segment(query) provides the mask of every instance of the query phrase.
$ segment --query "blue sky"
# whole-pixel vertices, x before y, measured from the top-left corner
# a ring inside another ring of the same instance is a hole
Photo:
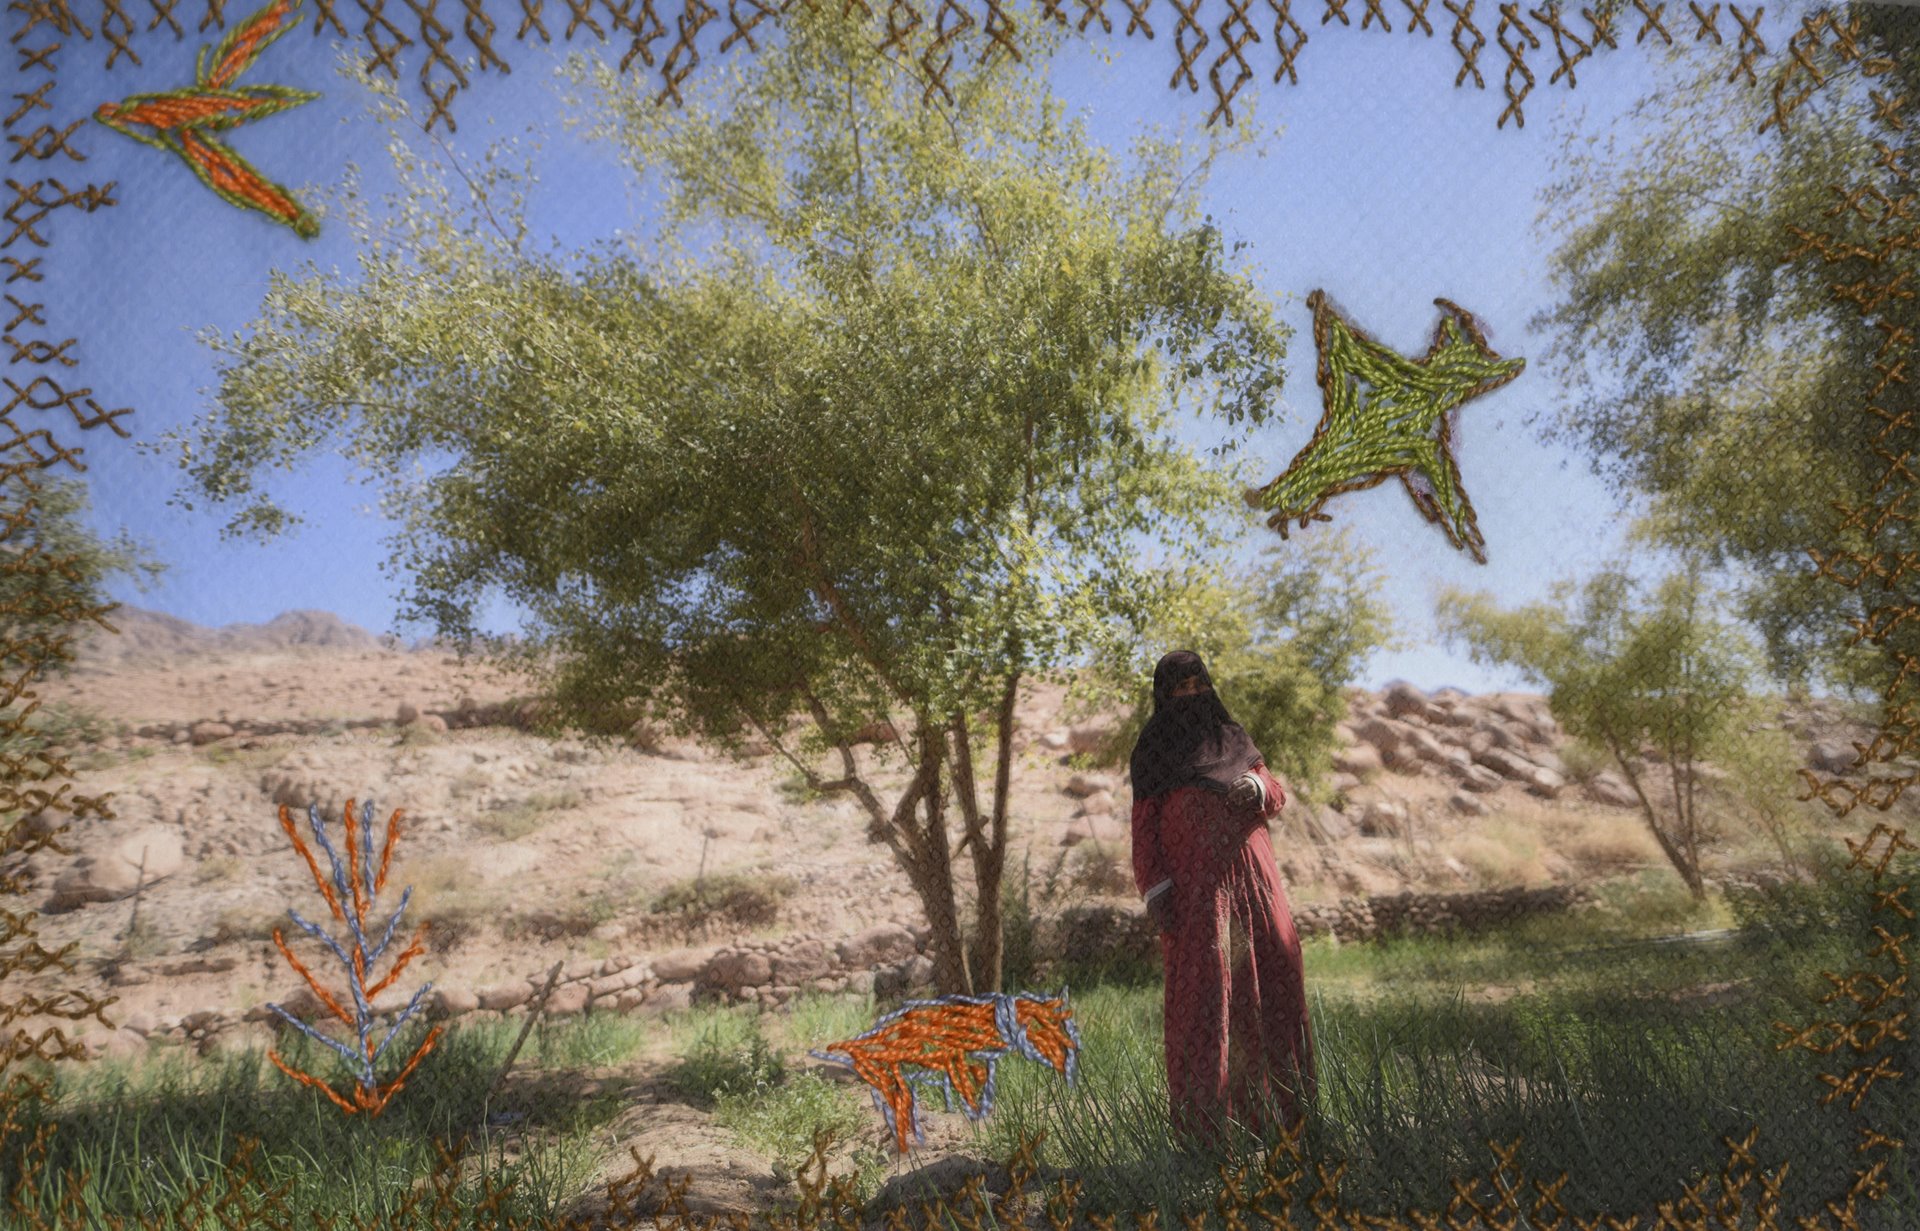
[[[1494,125],[1504,105],[1490,14],[1481,62],[1488,89],[1456,88],[1449,16],[1434,4],[1435,38],[1407,36],[1405,5],[1394,4],[1392,33],[1350,26],[1301,19],[1311,41],[1297,61],[1300,83],[1273,85],[1270,43],[1254,47],[1259,130],[1274,134],[1266,157],[1236,156],[1219,168],[1203,197],[1294,329],[1283,418],[1255,435],[1252,450],[1276,476],[1310,435],[1320,412],[1307,293],[1324,287],[1363,330],[1406,353],[1424,353],[1445,296],[1476,315],[1499,353],[1534,360],[1520,378],[1461,410],[1455,452],[1486,541],[1489,564],[1477,565],[1418,515],[1397,481],[1339,498],[1326,510],[1373,549],[1391,577],[1385,592],[1415,648],[1375,657],[1361,682],[1376,686],[1395,677],[1477,691],[1526,685],[1516,674],[1477,666],[1432,640],[1431,595],[1442,584],[1484,588],[1509,604],[1539,599],[1553,579],[1587,573],[1619,548],[1624,518],[1617,500],[1578,457],[1543,443],[1524,420],[1556,399],[1542,339],[1525,326],[1551,293],[1544,275],[1552,239],[1534,228],[1556,136],[1584,114],[1581,131],[1601,131],[1654,81],[1648,56],[1630,46],[1638,18],[1623,19],[1622,47],[1581,64],[1578,89],[1549,85],[1551,40],[1531,60],[1537,78],[1524,127]],[[89,161],[65,174],[117,182],[118,207],[84,217],[68,212],[43,227],[57,238],[41,287],[54,332],[79,334],[77,379],[107,406],[132,406],[134,439],[148,442],[208,411],[214,356],[193,337],[199,328],[235,329],[256,315],[270,270],[304,264],[351,266],[346,228],[328,223],[314,242],[221,203],[170,156],[91,124],[75,138]],[[336,457],[316,456],[280,481],[286,500],[309,524],[267,546],[219,538],[220,512],[169,507],[180,473],[173,461],[96,432],[85,442],[96,529],[130,529],[171,566],[157,590],[116,589],[113,597],[205,624],[266,620],[287,609],[323,608],[378,632],[392,629],[399,581],[381,573],[387,527],[373,507],[378,497]],[[560,48],[516,43],[502,30],[512,75],[477,74],[455,102],[459,149],[532,124],[541,130],[540,185],[529,211],[535,234],[575,248],[646,224],[641,200],[611,151],[561,129]],[[230,142],[264,174],[308,198],[357,161],[374,190],[385,184],[381,139],[359,92],[337,74],[334,49],[301,29],[268,49],[244,79],[319,91],[322,99],[236,131]],[[1159,5],[1154,42],[1101,40],[1112,62],[1076,47],[1055,79],[1070,107],[1089,109],[1096,136],[1118,147],[1140,123],[1197,127],[1212,104],[1202,65],[1200,95],[1165,88],[1173,63],[1171,9]],[[52,97],[63,125],[105,100],[189,83],[199,38],[147,35],[138,45],[145,63],[105,72],[103,46],[70,45]],[[1799,12],[1769,6],[1761,30],[1771,46],[1783,46]],[[1196,448],[1215,443],[1218,434],[1200,420],[1182,430]],[[417,102],[417,58],[408,58],[401,88]],[[493,626],[512,629],[516,613],[499,607]],[[1730,47],[1689,49],[1732,62]]]

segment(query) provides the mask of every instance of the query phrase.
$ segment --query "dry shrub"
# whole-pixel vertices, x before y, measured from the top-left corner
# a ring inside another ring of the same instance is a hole
[[[1562,852],[1571,860],[1589,870],[1602,871],[1638,866],[1653,861],[1665,859],[1640,816],[1622,813],[1595,814],[1563,843]]]

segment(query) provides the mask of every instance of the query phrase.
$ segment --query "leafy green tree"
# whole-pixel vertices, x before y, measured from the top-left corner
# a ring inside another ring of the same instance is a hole
[[[1913,406],[1911,385],[1875,389],[1910,344],[1884,351],[1897,328],[1920,332],[1920,300],[1893,296],[1868,317],[1835,287],[1920,274],[1915,247],[1895,245],[1876,266],[1860,256],[1901,225],[1878,226],[1884,211],[1871,195],[1843,208],[1841,197],[1865,184],[1893,187],[1884,157],[1910,169],[1920,163],[1920,125],[1896,132],[1877,122],[1874,93],[1912,98],[1920,87],[1920,27],[1909,10],[1854,4],[1833,12],[1840,21],[1862,23],[1858,38],[1823,37],[1809,54],[1825,83],[1778,128],[1772,89],[1728,87],[1723,66],[1684,51],[1673,52],[1618,134],[1569,133],[1540,216],[1560,241],[1550,268],[1558,299],[1532,323],[1554,339],[1546,356],[1566,397],[1546,421],[1547,435],[1580,446],[1623,493],[1648,495],[1665,543],[1693,551],[1737,590],[1740,614],[1762,635],[1771,674],[1797,688],[1818,682],[1880,692],[1898,669],[1898,654],[1920,652],[1920,628],[1904,626],[1881,645],[1855,645],[1850,623],[1891,599],[1879,579],[1852,589],[1816,574],[1808,550],[1867,551],[1870,542],[1859,525],[1843,531],[1833,504],[1866,505],[1908,437],[1887,421]],[[1912,522],[1895,522],[1879,544],[1903,552],[1920,548]],[[1838,230],[1833,262],[1792,227]],[[1791,97],[1811,81],[1804,75],[1785,89]],[[1911,598],[1908,578],[1893,589]]]
[[[1127,715],[1103,752],[1109,761],[1125,759],[1152,712],[1152,671],[1159,657],[1170,649],[1188,648],[1201,654],[1221,696],[1279,776],[1306,792],[1316,789],[1332,769],[1336,724],[1346,716],[1346,693],[1373,651],[1397,646],[1390,609],[1378,596],[1382,575],[1371,552],[1342,526],[1267,546],[1252,567],[1224,572],[1203,564],[1169,571],[1168,590],[1177,597],[1158,612],[1145,637],[1119,644],[1075,682],[1074,706],[1083,711],[1122,709]]]
[[[1436,603],[1442,635],[1452,644],[1464,643],[1475,662],[1511,665],[1548,688],[1552,711],[1571,736],[1605,749],[1635,792],[1653,838],[1696,898],[1705,898],[1699,854],[1702,832],[1696,767],[1729,734],[1736,705],[1744,700],[1754,667],[1752,651],[1737,631],[1703,610],[1706,598],[1698,571],[1682,570],[1661,581],[1651,594],[1621,570],[1607,568],[1578,587],[1567,581],[1553,587],[1548,601],[1503,611],[1485,594],[1446,589]],[[1649,747],[1667,769],[1666,789],[1640,771],[1640,754]]]
[[[74,612],[109,609],[106,585],[115,578],[128,577],[143,590],[155,582],[166,567],[124,530],[110,539],[99,538],[85,522],[90,503],[84,483],[76,478],[38,476],[29,491],[23,483],[6,484],[0,495],[0,522],[11,523],[18,519],[30,528],[0,541],[0,547],[17,567],[0,569],[0,640],[18,646],[9,676],[31,661],[42,662],[41,652],[26,647],[52,643],[64,636],[78,636],[97,625],[90,620],[76,620]],[[44,658],[44,670],[51,675],[67,675],[72,666],[70,642],[66,651]]]
[[[382,93],[403,193],[387,211],[354,210],[361,255],[357,278],[315,269],[275,276],[258,319],[241,335],[213,340],[223,358],[217,414],[182,444],[188,496],[240,504],[227,532],[272,534],[295,520],[256,479],[334,442],[386,487],[407,619],[430,622],[446,640],[546,672],[561,717],[602,727],[645,714],[739,752],[756,731],[819,792],[852,796],[924,905],[943,991],[998,988],[1014,701],[1022,680],[1075,661],[1150,617],[1161,582],[1136,561],[1137,539],[1189,555],[1213,549],[1242,482],[1175,443],[1171,416],[1203,405],[1231,426],[1223,456],[1264,420],[1282,380],[1286,332],[1191,201],[1226,136],[1197,151],[1174,139],[1142,138],[1130,161],[1097,146],[1046,89],[1050,23],[1022,21],[1027,58],[951,67],[952,104],[922,82],[923,29],[903,51],[876,49],[872,30],[831,4],[789,10],[775,39],[676,109],[661,107],[630,78],[574,60],[573,83],[657,210],[635,238],[582,253],[535,254],[526,240],[522,183],[495,153],[457,187],[409,145],[401,105]],[[473,611],[496,586],[531,612],[527,636],[513,644],[480,636]],[[974,919],[962,919],[954,865],[971,858]],[[883,718],[896,734],[871,752],[854,737]],[[878,772],[900,762],[906,783],[884,787]]]

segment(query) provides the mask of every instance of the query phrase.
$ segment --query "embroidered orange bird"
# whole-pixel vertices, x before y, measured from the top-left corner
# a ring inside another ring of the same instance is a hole
[[[309,239],[318,233],[318,222],[285,189],[261,176],[251,165],[212,134],[318,99],[318,93],[271,85],[233,85],[234,80],[251,65],[265,47],[294,26],[302,0],[274,0],[228,32],[216,47],[202,47],[197,62],[195,85],[163,93],[131,95],[119,103],[104,103],[95,111],[97,120],[126,136],[179,156],[209,188],[232,205],[261,211]]]
[[[938,1000],[913,1001],[883,1017],[865,1034],[810,1052],[817,1058],[850,1068],[869,1084],[875,1104],[885,1118],[900,1153],[907,1152],[909,1128],[918,1142],[925,1139],[918,1115],[913,1085],[938,1081],[949,1107],[956,1091],[969,1118],[977,1121],[991,1110],[997,1060],[1010,1051],[1050,1066],[1073,1083],[1080,1038],[1064,993],[1046,1000],[1032,993],[945,997]],[[902,1069],[909,1064],[928,1071],[907,1076]]]

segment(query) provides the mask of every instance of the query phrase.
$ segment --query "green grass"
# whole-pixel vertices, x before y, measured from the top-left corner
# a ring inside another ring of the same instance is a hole
[[[1486,1175],[1497,1161],[1486,1143],[1522,1140],[1518,1163],[1531,1180],[1569,1176],[1561,1195],[1574,1214],[1646,1212],[1680,1196],[1684,1178],[1718,1174],[1729,1156],[1723,1140],[1760,1128],[1754,1151],[1769,1171],[1790,1162],[1784,1215],[1814,1214],[1850,1181],[1858,1124],[1920,1123],[1920,1079],[1882,1083],[1857,1115],[1841,1100],[1822,1108],[1820,1074],[1844,1071],[1851,1059],[1779,1048],[1779,1028],[1852,1012],[1815,1001],[1832,988],[1819,972],[1879,968],[1861,955],[1877,941],[1859,894],[1787,890],[1768,901],[1699,907],[1655,877],[1610,889],[1610,911],[1541,918],[1474,938],[1305,947],[1321,1096],[1306,1144],[1311,1161],[1346,1167],[1341,1191],[1359,1210],[1378,1215],[1446,1208],[1455,1178]],[[520,1218],[546,1218],[566,1207],[601,1163],[626,1164],[605,1126],[624,1110],[616,1097],[556,1098],[542,1075],[622,1063],[647,1045],[670,1054],[669,1083],[786,1174],[796,1169],[817,1130],[871,1143],[882,1124],[862,1087],[818,1070],[803,1052],[866,1030],[878,1009],[870,997],[804,995],[782,1016],[714,1006],[638,1021],[608,1014],[544,1024],[529,1035],[506,1093],[482,1098],[520,1022],[456,1025],[381,1117],[345,1117],[319,1094],[290,1082],[257,1053],[195,1062],[179,1052],[136,1068],[112,1062],[54,1068],[60,1101],[25,1113],[26,1130],[48,1115],[61,1125],[47,1173],[90,1171],[88,1198],[96,1209],[126,1215],[166,1206],[220,1168],[238,1134],[261,1138],[264,1181],[290,1184],[296,1226],[321,1209],[343,1224],[376,1218],[434,1164],[433,1143],[476,1133],[476,1164],[517,1188],[504,1204]],[[979,1152],[1003,1160],[1022,1136],[1045,1133],[1040,1162],[1074,1170],[1094,1211],[1158,1207],[1163,1227],[1213,1194],[1216,1163],[1247,1159],[1250,1139],[1212,1156],[1178,1148],[1167,1130],[1159,980],[1072,982],[1082,1046],[1077,1084],[1014,1055],[999,1061],[995,1110],[974,1132]],[[1920,1203],[1914,1160],[1895,1158],[1889,1199],[1865,1208],[1868,1231],[1913,1225]],[[1752,929],[1739,943],[1683,949],[1605,948],[1648,935],[1726,925],[1730,919]],[[345,1082],[333,1054],[293,1035],[283,1052],[291,1065]],[[889,1162],[871,1149],[839,1156],[864,1196],[875,1192]],[[1671,995],[1704,984],[1732,985],[1720,1004]],[[0,1190],[18,1177],[17,1137],[0,1152]],[[1898,1043],[1893,1068],[1920,1072],[1920,1042]],[[418,1022],[397,1036],[389,1056],[408,1056],[425,1030]],[[64,1195],[49,1181],[32,1198],[49,1215]],[[511,1130],[485,1127],[488,1112],[525,1115]],[[1468,994],[1489,984],[1517,990],[1501,1001]],[[1916,1010],[1913,988],[1878,1013]],[[477,1204],[477,1182],[469,1178],[460,1198]],[[525,1143],[507,1152],[503,1132]]]

